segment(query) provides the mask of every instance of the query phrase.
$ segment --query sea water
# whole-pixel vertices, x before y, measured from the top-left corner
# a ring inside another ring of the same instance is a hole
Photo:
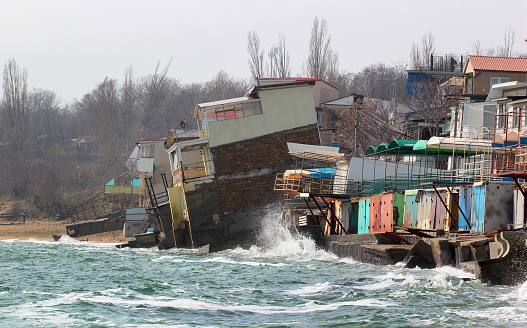
[[[493,327],[527,327],[527,284],[514,287],[488,286],[473,280],[472,275],[451,267],[444,267],[432,270],[406,269],[401,265],[379,266],[359,263],[347,258],[341,258],[317,248],[312,240],[290,232],[281,225],[277,214],[265,217],[259,240],[249,249],[239,248],[205,255],[196,250],[118,249],[112,244],[81,242],[66,238],[58,242],[18,241],[0,241],[0,327]]]

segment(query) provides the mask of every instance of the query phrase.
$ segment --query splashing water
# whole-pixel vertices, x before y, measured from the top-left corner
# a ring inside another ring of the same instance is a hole
[[[298,260],[322,260],[337,259],[336,256],[317,247],[316,243],[307,236],[302,235],[293,227],[288,227],[281,216],[281,209],[278,207],[274,207],[267,210],[260,220],[261,224],[258,237],[258,246],[254,245],[249,249],[250,256],[267,257],[288,258]],[[237,248],[236,252],[243,253],[243,250]]]

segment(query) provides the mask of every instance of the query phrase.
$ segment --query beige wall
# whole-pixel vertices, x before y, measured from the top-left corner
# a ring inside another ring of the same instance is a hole
[[[261,100],[263,114],[208,123],[209,133],[209,143],[210,147],[215,147],[221,145],[254,138],[282,131],[306,126],[316,124],[317,120],[313,98],[312,85],[301,85],[268,90],[264,89],[260,90],[258,94]]]
[[[525,81],[526,76],[526,72],[515,72],[493,71],[484,71],[476,73],[476,75],[473,79],[473,87],[472,94],[488,94],[490,91],[490,81],[492,77],[508,77],[512,81]]]
[[[320,104],[326,102],[336,99],[339,95],[339,90],[336,89],[321,81],[316,81],[314,86],[313,89],[313,93],[314,103],[316,107],[320,107]]]

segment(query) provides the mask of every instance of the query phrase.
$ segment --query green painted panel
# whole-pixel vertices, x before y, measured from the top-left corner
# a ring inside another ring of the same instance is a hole
[[[396,213],[398,214],[397,218],[395,217],[394,216],[394,220],[397,226],[402,227],[404,226],[404,213],[405,203],[404,205],[405,200],[405,196],[403,192],[394,192],[393,199],[393,205],[395,209],[396,207]]]

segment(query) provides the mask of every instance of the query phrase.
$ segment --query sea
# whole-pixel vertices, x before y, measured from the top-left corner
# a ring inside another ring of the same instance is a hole
[[[510,287],[485,285],[475,280],[473,275],[451,267],[432,269],[406,269],[403,265],[381,266],[360,263],[348,258],[340,258],[333,254],[317,248],[313,240],[285,229],[277,214],[267,214],[263,220],[260,236],[253,246],[247,249],[239,248],[213,253],[190,249],[175,249],[160,251],[156,249],[117,249],[114,244],[78,241],[65,237],[57,242],[0,240],[0,327],[527,327],[527,284]]]

